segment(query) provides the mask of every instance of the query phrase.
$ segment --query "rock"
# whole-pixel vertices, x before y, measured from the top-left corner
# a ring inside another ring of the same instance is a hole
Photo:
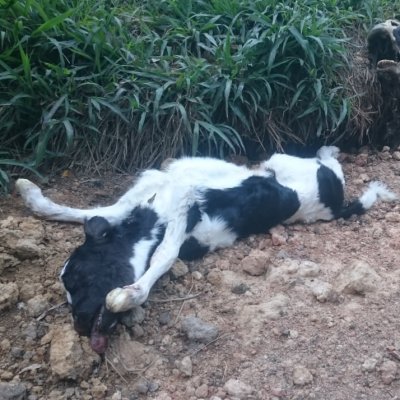
[[[208,273],[206,278],[208,282],[217,287],[221,285],[222,281],[222,275],[221,271],[217,270],[218,269],[213,269]]]
[[[397,161],[400,161],[400,152],[398,151],[394,151],[392,155],[392,158]]]
[[[3,400],[21,400],[25,399],[27,394],[27,390],[26,386],[22,383],[1,383],[0,381],[0,399]]]
[[[279,294],[275,296],[270,300],[262,305],[262,311],[265,318],[273,320],[277,319],[284,315],[289,304],[289,297],[283,294]]]
[[[192,362],[190,357],[188,355],[181,360],[176,362],[176,367],[182,372],[184,376],[188,377],[192,376]]]
[[[27,309],[28,313],[31,317],[35,317],[35,318],[39,316],[50,307],[46,297],[42,295],[37,295],[27,301]]]
[[[241,295],[247,292],[250,288],[245,283],[241,283],[237,285],[236,285],[231,288],[231,292],[238,295]]]
[[[396,212],[389,212],[385,214],[385,220],[389,222],[393,222],[396,223],[400,222],[400,213]]]
[[[283,225],[279,225],[269,230],[271,231],[270,232],[273,246],[279,246],[283,245],[287,243],[288,235],[286,231],[286,229]]]
[[[270,258],[268,254],[260,250],[252,250],[249,255],[242,259],[241,263],[241,267],[244,271],[250,275],[254,276],[258,276],[262,275],[267,272],[269,262]]]
[[[16,283],[11,282],[9,283],[0,284],[0,312],[2,311],[10,308],[16,304],[18,300],[19,290],[18,292],[18,287]]]
[[[104,399],[106,398],[107,390],[107,386],[98,379],[96,378],[97,379],[92,379],[92,386],[90,392],[94,399]]]
[[[126,332],[121,332],[115,339],[113,343],[113,347],[116,352],[119,359],[121,363],[126,369],[131,370],[145,368],[151,365],[157,365],[159,358],[154,354],[154,350],[151,346],[147,346],[137,341],[131,339],[130,335]]]
[[[19,264],[20,262],[17,258],[13,257],[13,256],[6,253],[0,253],[0,275],[6,268],[10,268],[15,266]]]
[[[313,377],[311,373],[306,367],[299,365],[295,367],[293,373],[293,383],[296,385],[303,386],[312,382],[313,381]]]
[[[300,263],[299,261],[299,266],[297,272],[299,276],[306,277],[316,277],[320,272],[320,267],[318,264],[311,261],[301,261]]]
[[[193,271],[192,274],[193,279],[197,280],[198,281],[202,280],[203,278],[203,276],[201,272],[197,271]]]
[[[350,294],[364,294],[368,292],[376,290],[378,282],[382,279],[380,277],[369,264],[360,260],[354,262],[341,273],[337,279],[337,288],[339,292]]]
[[[189,340],[194,341],[198,341],[203,343],[207,343],[217,338],[219,332],[217,327],[211,324],[205,322],[198,318],[194,316],[188,316],[182,320],[181,327],[182,331],[186,334]]]
[[[379,372],[381,373],[381,378],[384,384],[388,385],[392,383],[396,378],[397,372],[397,364],[393,361],[389,360],[385,360],[379,368]]]
[[[7,339],[3,339],[0,343],[0,348],[4,354],[8,353],[11,347],[11,342]]]
[[[136,306],[136,307],[124,313],[123,317],[121,319],[121,323],[126,326],[130,328],[137,324],[141,324],[144,321],[145,317],[145,310],[140,306]]]
[[[43,286],[39,283],[25,283],[20,287],[19,292],[19,297],[20,301],[26,302],[34,297],[34,296],[44,292]]]
[[[378,361],[377,359],[373,358],[367,358],[362,365],[362,370],[368,372],[373,372],[376,368]]]
[[[174,279],[180,278],[180,277],[184,276],[189,273],[189,270],[186,264],[182,261],[178,259],[171,268],[170,273]]]
[[[253,391],[252,387],[246,384],[239,380],[235,379],[230,379],[225,383],[224,388],[227,393],[233,397],[240,399],[245,399],[253,393]]]
[[[163,312],[159,315],[158,320],[161,326],[162,325],[168,325],[172,320],[172,316],[170,311],[167,311]]]
[[[149,390],[149,385],[148,381],[144,379],[140,379],[135,385],[134,387],[137,392],[141,394],[146,394]]]
[[[320,302],[324,302],[333,300],[336,296],[332,286],[328,283],[317,279],[315,279],[312,281],[307,283],[307,285],[311,290],[312,293],[316,299]]]
[[[57,376],[61,379],[69,379],[74,380],[87,378],[92,369],[94,363],[98,363],[100,359],[98,355],[91,350],[87,344],[83,346],[78,335],[69,324],[53,327],[52,338],[50,348],[50,355],[49,357],[51,373]]]
[[[33,239],[20,239],[16,241],[16,242],[13,249],[13,253],[17,258],[22,260],[35,258],[39,257],[41,253],[41,249],[39,247],[35,242]]]
[[[206,384],[202,384],[195,390],[195,394],[197,398],[206,398],[208,395],[208,390],[209,392],[208,385]]]

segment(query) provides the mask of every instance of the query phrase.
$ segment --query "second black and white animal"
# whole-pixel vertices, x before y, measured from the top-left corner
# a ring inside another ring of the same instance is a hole
[[[19,179],[16,185],[25,203],[36,214],[48,219],[84,223],[86,240],[75,250],[66,262],[61,273],[77,332],[90,337],[92,348],[100,354],[106,350],[107,336],[118,321],[122,313],[145,302],[154,283],[170,269],[177,258],[192,259],[200,257],[209,251],[233,245],[234,241],[252,234],[265,233],[278,224],[298,222],[310,223],[320,220],[328,221],[337,218],[347,218],[354,214],[362,214],[373,205],[378,198],[388,201],[395,200],[395,195],[379,182],[372,182],[358,199],[346,204],[343,199],[345,182],[342,169],[337,159],[338,148],[324,146],[318,152],[316,157],[305,159],[277,153],[254,169],[210,158],[184,158],[174,161],[163,171],[152,169],[143,172],[130,190],[112,206],[89,209],[78,209],[56,204],[44,196],[39,188],[28,180]]]

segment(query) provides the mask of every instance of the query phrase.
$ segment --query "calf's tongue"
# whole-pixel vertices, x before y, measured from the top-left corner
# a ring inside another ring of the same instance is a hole
[[[103,313],[103,308],[101,308],[93,324],[90,337],[90,343],[92,350],[99,354],[103,354],[106,351],[108,343],[108,337],[100,332],[99,329],[100,324]]]

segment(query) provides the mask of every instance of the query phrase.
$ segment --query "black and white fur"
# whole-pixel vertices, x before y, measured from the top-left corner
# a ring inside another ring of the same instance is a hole
[[[325,221],[362,213],[371,207],[378,198],[389,201],[394,199],[395,195],[379,182],[372,182],[360,198],[344,205],[344,190],[345,182],[342,169],[337,159],[338,148],[324,146],[317,152],[317,157],[304,159],[277,153],[254,169],[210,158],[184,158],[174,161],[163,171],[151,169],[142,173],[132,188],[112,206],[84,210],[59,205],[44,197],[37,186],[25,179],[18,179],[17,187],[26,204],[38,215],[54,220],[85,223],[86,242],[77,248],[65,264],[61,274],[72,308],[76,328],[81,334],[90,335],[93,330],[107,333],[110,327],[116,323],[118,314],[145,302],[152,287],[159,278],[170,269],[177,258],[192,259],[219,248],[232,245],[235,240],[255,233],[266,233],[271,228],[281,223]],[[101,353],[103,345],[99,345],[97,350]],[[97,318],[101,308],[102,319]]]

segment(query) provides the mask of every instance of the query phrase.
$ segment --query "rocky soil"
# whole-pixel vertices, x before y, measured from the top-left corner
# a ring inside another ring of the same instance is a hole
[[[186,264],[179,261],[169,275],[162,278],[153,291],[148,302],[129,316],[113,335],[110,347],[103,359],[91,351],[86,338],[79,338],[72,329],[70,313],[58,277],[63,262],[83,237],[81,226],[38,220],[24,207],[20,198],[14,194],[0,200],[0,399],[91,399],[228,400],[243,399],[400,400],[400,203],[378,203],[366,215],[346,221],[279,227],[269,234],[251,237],[231,248],[211,254],[199,261]],[[130,177],[120,176],[86,179],[67,173],[47,184],[44,193],[57,201],[77,206],[92,206],[111,203],[130,185]],[[400,152],[387,149],[379,153],[364,151],[356,155],[343,155],[348,197],[358,196],[369,181],[379,178],[400,195]]]

